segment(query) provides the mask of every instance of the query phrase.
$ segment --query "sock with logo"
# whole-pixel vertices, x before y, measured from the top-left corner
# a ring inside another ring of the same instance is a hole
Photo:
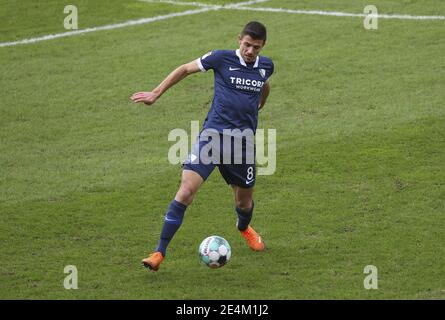
[[[174,235],[181,225],[183,220],[184,214],[187,206],[175,200],[173,200],[170,204],[164,219],[164,222],[159,241],[158,245],[155,251],[161,252],[163,256],[165,256],[167,247]]]
[[[253,211],[254,207],[254,203],[252,200],[252,205],[251,209],[247,212],[244,211],[237,207],[236,208],[235,210],[238,216],[237,224],[237,228],[241,231],[245,231],[247,229],[252,218]]]

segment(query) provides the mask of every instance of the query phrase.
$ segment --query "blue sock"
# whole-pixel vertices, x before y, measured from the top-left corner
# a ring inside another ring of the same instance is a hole
[[[183,220],[184,214],[187,206],[175,200],[173,200],[170,204],[167,212],[164,219],[164,222],[158,245],[155,251],[160,251],[164,257],[166,254],[166,249],[174,235],[181,225]]]
[[[241,210],[240,208],[236,207],[236,209],[235,209],[238,216],[237,226],[240,231],[244,231],[247,229],[252,218],[253,211],[254,207],[254,203],[252,200],[252,208],[247,212]]]

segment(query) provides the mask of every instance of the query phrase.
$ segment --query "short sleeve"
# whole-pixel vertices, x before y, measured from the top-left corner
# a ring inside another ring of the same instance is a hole
[[[271,64],[270,73],[266,81],[267,82],[269,82],[271,76],[273,75],[274,71],[274,64],[271,60],[270,62]]]
[[[210,69],[217,69],[219,66],[222,60],[222,52],[218,50],[214,50],[207,53],[201,57],[196,60],[198,65],[198,66],[202,72],[206,72]]]

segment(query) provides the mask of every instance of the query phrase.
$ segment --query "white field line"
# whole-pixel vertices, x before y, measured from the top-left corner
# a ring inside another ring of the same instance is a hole
[[[327,16],[350,17],[359,17],[363,18],[368,16],[374,18],[410,20],[445,20],[445,16],[417,16],[397,14],[376,14],[352,13],[331,11],[309,10],[298,10],[278,8],[260,7],[245,7],[248,5],[269,1],[267,0],[251,1],[241,4],[229,4],[220,7],[223,9],[230,9],[252,11],[274,12],[279,13],[304,14],[309,15],[323,15]],[[167,3],[177,5],[186,5],[203,7],[210,6],[215,6],[209,4],[197,2],[184,2],[172,0],[137,0],[141,2],[158,3]]]
[[[223,4],[212,4],[197,2],[189,2],[170,0],[136,0],[140,2],[151,3],[165,3],[175,5],[186,6],[207,7],[212,7],[220,9],[235,9],[242,6],[246,6],[249,5],[262,3],[270,1],[271,0],[252,0],[238,3],[222,5]]]
[[[270,1],[271,0],[250,0],[252,1],[240,2],[242,3],[228,4],[223,6],[223,8],[232,9],[230,8],[236,9],[239,7],[245,6],[262,3]]]
[[[202,9],[192,10],[164,15],[147,18],[143,18],[135,20],[130,20],[126,22],[84,29],[65,32],[56,34],[52,34],[34,38],[25,39],[17,41],[0,43],[0,47],[4,47],[28,44],[60,38],[74,36],[87,33],[105,30],[111,30],[131,26],[140,25],[162,20],[183,16],[197,14],[213,10],[218,10],[223,8],[226,6],[216,5],[199,4],[198,2],[184,3],[166,0],[152,2],[162,2],[174,4],[186,4],[190,6],[198,6],[203,7]],[[247,5],[269,1],[270,0],[253,0],[251,1],[241,2],[230,5],[230,8],[237,8],[238,6]]]
[[[168,0],[136,0],[140,2],[151,3],[164,3],[176,5],[194,6],[199,7],[207,7],[212,6],[223,7],[220,5],[212,5],[204,3],[196,2],[187,2]]]
[[[136,0],[140,2],[153,3],[166,3],[176,5],[194,6],[201,7],[210,7],[231,8],[236,8],[240,6],[245,6],[255,4],[262,3],[270,1],[271,0],[252,0],[244,2],[231,4],[221,5],[223,4],[212,4],[197,2],[187,2],[183,1],[167,0]]]
[[[252,7],[245,7],[248,5],[266,2],[270,0],[253,0],[239,3],[224,5],[212,5],[196,2],[184,2],[169,0],[160,0],[156,1],[150,0],[137,0],[144,2],[157,2],[168,3],[178,5],[185,5],[201,7],[203,9],[192,10],[147,18],[143,18],[135,20],[131,20],[121,23],[70,31],[56,34],[52,34],[34,38],[25,39],[17,41],[0,43],[0,47],[15,46],[17,45],[28,44],[65,37],[73,36],[86,33],[104,30],[111,30],[131,26],[145,24],[157,21],[164,20],[176,17],[196,14],[214,10],[226,9],[271,12],[296,14],[319,15],[345,17],[366,17],[367,15],[362,13],[358,14],[342,12],[309,10],[297,10],[278,8]],[[445,16],[422,16],[377,14],[379,15],[368,15],[371,17],[376,17],[386,19],[417,20],[445,20]]]
[[[369,14],[359,13],[359,14],[343,12],[328,11],[308,10],[297,10],[278,8],[254,7],[241,7],[232,8],[237,10],[260,11],[266,12],[287,13],[295,14],[318,15],[332,16],[345,17],[367,17],[367,16],[375,18],[390,19],[413,20],[445,20],[445,16],[418,16],[395,14]]]
[[[55,39],[58,38],[67,37],[93,32],[104,30],[110,30],[149,23],[176,17],[196,14],[212,10],[216,10],[220,8],[208,7],[203,8],[195,10],[189,10],[182,12],[175,13],[147,18],[143,18],[135,20],[131,20],[121,23],[101,26],[78,30],[70,31],[62,33],[47,35],[39,37],[20,40],[19,41],[9,42],[0,43],[0,47],[13,46],[24,44],[36,43],[37,42]]]

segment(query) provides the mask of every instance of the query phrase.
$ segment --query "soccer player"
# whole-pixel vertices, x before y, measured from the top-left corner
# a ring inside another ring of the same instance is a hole
[[[184,214],[200,187],[217,166],[225,181],[233,188],[235,199],[235,209],[237,216],[237,227],[252,250],[261,251],[265,249],[265,245],[261,237],[250,225],[254,208],[253,193],[256,172],[255,161],[245,161],[251,153],[248,140],[242,137],[241,149],[234,148],[230,137],[230,145],[217,143],[213,143],[212,155],[220,159],[229,151],[229,161],[204,161],[203,150],[213,141],[218,141],[215,131],[223,139],[233,131],[233,137],[237,136],[236,132],[255,132],[258,120],[258,111],[263,107],[270,92],[269,79],[274,70],[273,62],[268,57],[258,55],[266,43],[266,27],[255,20],[247,24],[238,37],[239,50],[214,50],[191,62],[180,66],[173,71],[151,92],[137,92],[130,97],[136,103],[141,102],[151,106],[171,87],[189,75],[199,72],[214,71],[214,98],[201,132],[188,159],[184,162],[180,186],[166,213],[158,245],[154,252],[147,258],[142,260],[142,265],[156,272],[166,255],[167,246],[182,223]],[[241,161],[235,161],[237,151],[241,150]],[[235,154],[230,155],[234,150]]]

